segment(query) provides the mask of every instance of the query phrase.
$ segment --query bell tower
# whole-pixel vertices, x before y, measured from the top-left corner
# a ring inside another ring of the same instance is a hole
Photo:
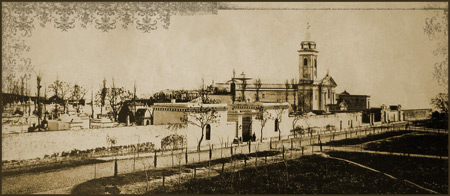
[[[298,50],[299,54],[299,76],[300,80],[313,81],[318,78],[317,77],[317,55],[318,51],[316,49],[316,44],[314,41],[310,41],[309,27],[310,27],[308,22],[307,32],[306,33],[305,40],[301,42],[300,46],[300,50]]]

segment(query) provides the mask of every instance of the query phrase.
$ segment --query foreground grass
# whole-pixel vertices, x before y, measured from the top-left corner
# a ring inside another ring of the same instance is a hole
[[[359,138],[351,138],[340,140],[328,142],[323,145],[337,146],[348,145],[353,145],[365,143],[371,141],[373,141],[387,138],[401,135],[409,133],[413,132],[412,131],[406,130],[402,130],[400,131],[396,131],[386,132],[382,133],[370,134],[366,136],[363,136]]]
[[[180,185],[169,187],[159,187],[148,192],[148,194],[169,193],[174,194],[260,194],[264,193],[275,194],[281,194],[285,193],[294,194],[359,194],[370,193],[374,194],[413,193],[426,193],[426,192],[402,181],[398,180],[393,180],[381,174],[341,161],[322,157],[317,155],[305,156],[298,159],[280,163],[272,164],[255,168],[249,168],[236,172],[228,172],[216,177],[199,179],[193,179]]]
[[[332,156],[342,158],[356,162],[378,170],[392,175],[398,178],[405,179],[440,193],[448,194],[448,160],[443,160],[427,158],[387,155],[374,154],[357,152],[338,152],[334,151],[326,153]]]
[[[448,156],[448,134],[426,133],[422,133],[415,135],[405,135],[387,140],[374,143],[370,143],[366,145],[365,149],[370,150],[378,151],[395,152],[405,153],[418,154],[435,155]]]
[[[152,168],[147,171],[147,173],[144,171],[140,171],[132,173],[125,174],[121,174],[116,177],[106,177],[90,180],[86,182],[82,183],[78,185],[72,190],[72,194],[83,195],[95,195],[109,193],[113,194],[116,193],[120,193],[121,186],[134,184],[139,183],[144,183],[148,180],[161,179],[163,175],[167,177],[168,176],[176,175],[180,173],[180,167],[174,167],[161,169],[157,168]],[[213,165],[225,163],[229,163],[231,158],[227,158],[223,158],[211,160],[210,162],[206,161],[193,163],[189,163],[188,165],[181,165],[181,173],[190,173],[192,168],[199,168],[206,167],[209,165]],[[233,155],[233,160],[242,160],[257,156],[260,157],[266,157],[275,156],[281,153],[277,151],[262,151],[264,152],[253,153],[245,155],[246,154],[239,154]]]

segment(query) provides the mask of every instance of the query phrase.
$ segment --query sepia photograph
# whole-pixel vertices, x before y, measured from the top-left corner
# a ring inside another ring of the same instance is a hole
[[[72,194],[76,195],[131,194],[442,194],[449,194],[448,132],[448,2],[41,2],[8,1],[1,3],[2,16],[1,141],[1,194]]]

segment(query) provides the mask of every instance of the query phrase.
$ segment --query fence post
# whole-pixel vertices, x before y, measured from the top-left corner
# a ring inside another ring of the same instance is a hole
[[[196,167],[194,167],[194,180],[196,177]]]
[[[222,162],[222,169],[221,173],[223,176],[224,170],[224,168],[225,162]]]
[[[213,159],[212,158],[212,148],[210,146],[209,151],[209,160]]]
[[[285,159],[285,149],[283,144],[282,146],[282,155],[284,161]]]
[[[157,154],[155,150],[154,161],[154,166],[156,169],[157,165]]]
[[[117,177],[118,171],[117,159],[115,159],[114,164],[114,177]]]
[[[163,188],[165,185],[165,173],[163,169],[162,173],[163,177],[162,184]]]
[[[272,138],[270,138],[270,145],[269,143],[270,147],[270,151],[272,148]]]
[[[230,153],[232,157],[233,154],[233,147],[231,143],[230,148]]]
[[[188,162],[188,150],[186,146],[185,157],[185,161],[187,165]]]
[[[248,149],[249,147],[249,153],[251,153],[251,140],[249,140],[248,145],[249,143]]]

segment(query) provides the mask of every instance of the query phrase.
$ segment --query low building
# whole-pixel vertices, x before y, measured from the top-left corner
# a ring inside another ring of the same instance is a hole
[[[225,104],[210,104],[188,103],[156,103],[152,106],[153,112],[153,121],[154,125],[168,125],[168,129],[176,129],[179,135],[184,135],[187,139],[187,143],[188,147],[196,147],[199,141],[202,140],[202,146],[208,146],[214,144],[219,144],[224,143],[228,140],[230,143],[235,136],[236,123],[227,122],[227,114],[228,106]],[[215,117],[211,117],[213,111]],[[202,134],[202,124],[204,129]]]
[[[370,96],[368,95],[352,95],[346,91],[343,92],[337,95],[337,99],[336,97],[337,103],[338,104],[339,104],[343,102],[347,105],[346,110],[346,111],[351,112],[361,112],[366,110],[370,108]]]

